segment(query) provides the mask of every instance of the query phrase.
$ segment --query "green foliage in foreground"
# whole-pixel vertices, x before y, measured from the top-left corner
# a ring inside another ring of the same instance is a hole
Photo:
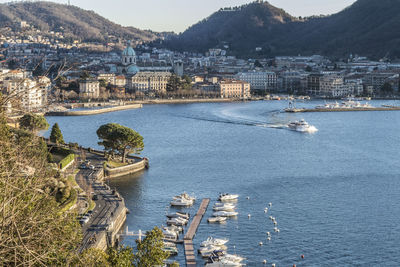
[[[170,256],[162,250],[163,246],[162,237],[163,239],[162,231],[156,227],[154,229],[146,233],[146,236],[142,242],[137,241],[137,251],[135,255],[131,247],[124,246],[117,248],[110,248],[105,252],[95,249],[90,249],[84,252],[81,256],[81,262],[85,262],[85,266],[124,267],[140,267],[159,266],[163,266],[163,262]],[[174,266],[179,266],[179,264],[175,264]]]
[[[59,164],[60,164],[60,169],[62,169],[70,163],[75,159],[75,154],[70,154],[67,156],[62,160],[61,160]]]
[[[44,116],[31,113],[28,113],[19,119],[19,124],[21,129],[27,130],[35,133],[38,131],[43,130],[47,130],[49,126],[49,125]]]
[[[63,144],[65,143],[63,137],[62,133],[59,127],[58,123],[55,123],[52,128],[50,136],[50,141],[57,144]]]

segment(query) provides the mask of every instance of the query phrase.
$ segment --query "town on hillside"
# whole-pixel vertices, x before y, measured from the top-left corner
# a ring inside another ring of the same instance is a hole
[[[62,32],[43,32],[23,21],[11,28],[4,28],[0,34],[0,84],[3,95],[22,95],[17,102],[7,102],[7,113],[62,111],[71,107],[71,103],[103,102],[120,104],[126,101],[153,99],[207,99],[212,98],[244,100],[249,99],[279,99],[279,95],[295,95],[316,98],[373,97],[396,97],[399,92],[399,82],[400,64],[392,63],[385,59],[374,61],[362,56],[349,54],[347,58],[334,60],[320,55],[302,56],[279,56],[271,58],[240,58],[230,55],[228,43],[221,48],[210,48],[206,53],[182,52],[173,51],[140,41],[130,41],[117,38],[111,43],[89,43],[64,37]],[[254,51],[261,51],[262,47],[255,47]]]

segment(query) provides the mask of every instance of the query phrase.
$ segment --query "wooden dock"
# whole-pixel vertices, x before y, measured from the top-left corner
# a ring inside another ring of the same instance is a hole
[[[210,202],[210,198],[205,198],[207,199],[203,199],[197,212],[192,221],[184,238],[184,246],[185,252],[186,266],[189,267],[196,267],[196,258],[194,250],[193,241],[193,239],[195,235],[197,230]]]

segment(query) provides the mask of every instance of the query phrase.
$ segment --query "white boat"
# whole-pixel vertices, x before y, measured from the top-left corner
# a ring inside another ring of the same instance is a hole
[[[224,217],[218,216],[216,217],[212,217],[208,218],[208,222],[211,223],[220,222],[218,223],[225,222],[227,219],[227,217]]]
[[[224,217],[230,217],[237,216],[238,214],[238,212],[230,211],[216,211],[218,212],[214,212],[213,215],[215,217],[221,216]]]
[[[185,213],[175,212],[177,213],[167,214],[166,217],[171,219],[172,218],[180,218],[189,219],[190,217],[191,216],[187,213]]]
[[[231,262],[235,262],[239,263],[246,259],[247,258],[242,257],[238,255],[230,254],[226,254],[222,256],[221,255],[220,259],[227,260]]]
[[[211,267],[236,267],[243,266],[243,264],[236,262],[229,261],[224,259],[218,259],[216,260],[211,260],[211,262],[206,263],[206,265],[204,266]]]
[[[189,200],[181,198],[182,199],[176,199],[170,202],[171,206],[175,206],[184,207],[192,206],[194,203],[194,201],[193,200]]]
[[[209,245],[209,246],[199,248],[198,251],[203,257],[208,257],[207,255],[215,251],[226,251],[227,249],[228,248],[224,245],[218,246],[213,245]]]
[[[235,203],[227,202],[216,202],[213,207],[235,207],[236,205]]]
[[[175,247],[168,247],[165,246],[161,249],[165,252],[168,252],[170,256],[177,255],[178,253],[178,249]]]
[[[238,199],[239,195],[235,194],[231,194],[223,193],[225,194],[220,194],[218,199],[221,201],[229,201]]]
[[[203,241],[200,245],[202,247],[206,247],[212,245],[216,246],[220,246],[225,245],[228,241],[229,243],[229,239],[222,239],[210,237],[208,237],[207,240]]]
[[[235,207],[235,206],[228,205],[228,206],[213,207],[213,210],[216,211],[234,211]]]
[[[288,125],[288,128],[295,131],[302,132],[313,132],[317,131],[317,128],[313,126],[308,124],[307,122],[302,119],[303,120],[292,122],[291,121]]]
[[[169,225],[171,226],[161,228],[164,230],[173,232],[178,234],[182,232],[183,232],[183,227],[174,225]]]
[[[188,222],[188,220],[181,218],[171,218],[173,219],[168,219],[167,222],[168,225],[172,225],[181,226],[186,225]]]
[[[188,200],[190,200],[194,202],[196,198],[191,196],[185,192],[180,195],[176,196],[175,197],[174,195],[173,200],[183,199]]]

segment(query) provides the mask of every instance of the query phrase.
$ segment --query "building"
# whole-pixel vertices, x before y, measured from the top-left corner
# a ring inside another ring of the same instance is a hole
[[[307,78],[307,90],[308,94],[317,96],[321,95],[320,84],[322,79],[324,75],[320,73],[311,73]]]
[[[245,99],[250,98],[250,83],[244,81],[236,80],[221,80],[218,85],[218,89],[220,93],[221,98],[238,98]]]
[[[34,80],[27,78],[21,79],[6,79],[4,82],[4,88],[3,92],[7,95],[12,97],[12,105],[14,109],[21,111],[36,111],[42,108],[46,105],[47,101],[47,95],[45,90]]]
[[[114,73],[101,73],[103,74],[99,74],[97,78],[100,82],[100,80],[104,80],[106,84],[109,84],[114,85],[115,83],[115,81],[116,77]]]
[[[244,81],[249,83],[251,88],[251,91],[275,91],[277,87],[277,77],[275,73],[273,72],[265,72],[267,71],[260,72],[252,71],[250,72],[245,72],[239,73],[235,76],[239,80]]]
[[[162,94],[166,93],[167,84],[172,74],[169,72],[139,72],[131,78],[131,83],[129,87],[133,91],[137,92],[141,92],[145,94],[154,93]]]
[[[176,75],[182,77],[183,75],[183,62],[180,60],[174,62],[173,70]]]
[[[115,85],[117,87],[122,88],[126,86],[126,80],[125,76],[121,75],[122,76],[116,76],[115,79],[115,83],[112,85]]]
[[[94,79],[88,79],[84,80],[81,80],[79,84],[79,94],[80,98],[84,98],[93,99],[99,98],[100,92],[100,84],[98,80]]]
[[[131,43],[129,40],[127,43],[127,47],[123,50],[121,60],[121,65],[119,68],[119,72],[128,75],[134,75],[139,72],[139,69],[136,64],[136,53],[132,47],[131,48]]]

